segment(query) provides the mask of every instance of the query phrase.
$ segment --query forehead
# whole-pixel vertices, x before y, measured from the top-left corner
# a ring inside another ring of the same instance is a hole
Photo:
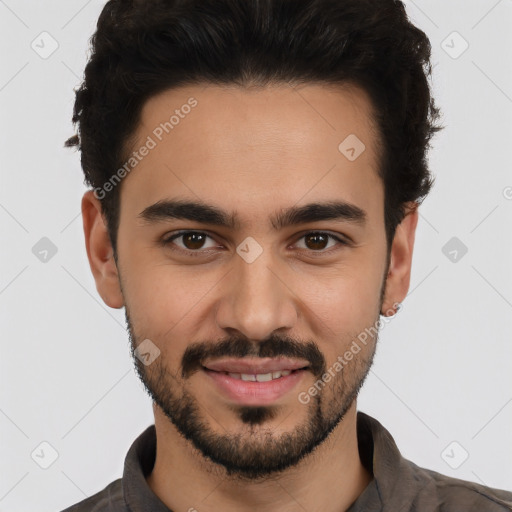
[[[247,88],[196,84],[168,90],[148,100],[144,106],[128,157],[135,151],[138,156],[123,184],[122,202],[136,214],[157,201],[171,197],[194,198],[213,204],[238,206],[255,214],[259,208],[269,208],[277,201],[283,203],[342,200],[369,207],[371,202],[383,203],[383,187],[377,172],[378,165],[377,136],[372,121],[372,105],[363,90],[353,87],[337,87],[317,84],[297,87],[286,85]]]

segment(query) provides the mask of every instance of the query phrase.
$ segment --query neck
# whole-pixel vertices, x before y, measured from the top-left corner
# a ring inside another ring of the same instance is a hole
[[[263,512],[279,510],[283,512],[296,512],[298,505],[301,510],[329,512],[345,512],[369,484],[373,477],[362,464],[358,453],[356,421],[356,402],[355,400],[343,419],[324,442],[295,466],[266,480],[240,482],[225,475],[222,467],[205,458],[181,435],[158,407],[154,405],[157,448],[155,464],[152,472],[147,478],[148,485],[163,503],[171,510],[210,512],[221,510],[225,512],[251,512],[255,510]]]

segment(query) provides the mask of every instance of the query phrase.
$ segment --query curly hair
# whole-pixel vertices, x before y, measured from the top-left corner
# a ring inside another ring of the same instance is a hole
[[[379,135],[379,175],[383,181],[385,194],[384,216],[389,249],[397,226],[404,219],[409,201],[420,203],[429,192],[434,182],[426,158],[432,135],[443,127],[436,124],[440,114],[432,96],[428,80],[431,74],[431,46],[426,34],[409,21],[403,3],[398,0],[109,0],[103,9],[91,40],[91,49],[82,84],[77,88],[72,120],[78,132],[64,143],[68,147],[78,146],[86,184],[96,189],[102,186],[126,160],[128,144],[137,128],[144,103],[151,97],[167,89],[189,84],[208,83],[219,85],[260,86],[284,83],[350,84],[363,88],[372,102],[373,119]],[[121,185],[100,198],[115,256],[119,218]]]

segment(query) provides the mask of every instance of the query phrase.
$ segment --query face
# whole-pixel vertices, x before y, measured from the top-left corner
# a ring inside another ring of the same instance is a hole
[[[368,97],[361,90],[313,85],[296,88],[286,85],[255,89],[189,86],[164,92],[146,102],[132,149],[141,157],[122,183],[117,267],[107,252],[105,230],[91,197],[84,211],[89,256],[100,292],[109,306],[125,308],[136,368],[155,404],[178,432],[205,456],[236,478],[260,478],[295,465],[333,431],[350,408],[370,368],[377,339],[371,335],[361,342],[361,333],[374,332],[381,310],[404,298],[408,285],[415,222],[406,219],[397,232],[388,262],[384,222],[384,187],[377,173],[378,156]]]

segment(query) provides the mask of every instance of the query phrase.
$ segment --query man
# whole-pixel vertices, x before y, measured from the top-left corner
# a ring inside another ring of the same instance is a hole
[[[153,401],[155,422],[135,440],[126,458],[123,477],[67,511],[195,511],[202,512],[295,511],[512,511],[512,494],[424,470],[402,457],[389,432],[376,420],[357,410],[357,397],[375,355],[380,317],[394,316],[408,291],[419,204],[434,183],[426,165],[426,152],[439,115],[428,86],[430,44],[424,33],[409,23],[402,2],[391,0],[183,0],[110,0],[100,16],[83,85],[78,89],[73,119],[80,129],[66,144],[80,146],[86,182],[93,188],[83,196],[82,209],[87,251],[99,294],[111,308],[124,307],[137,371]]]

